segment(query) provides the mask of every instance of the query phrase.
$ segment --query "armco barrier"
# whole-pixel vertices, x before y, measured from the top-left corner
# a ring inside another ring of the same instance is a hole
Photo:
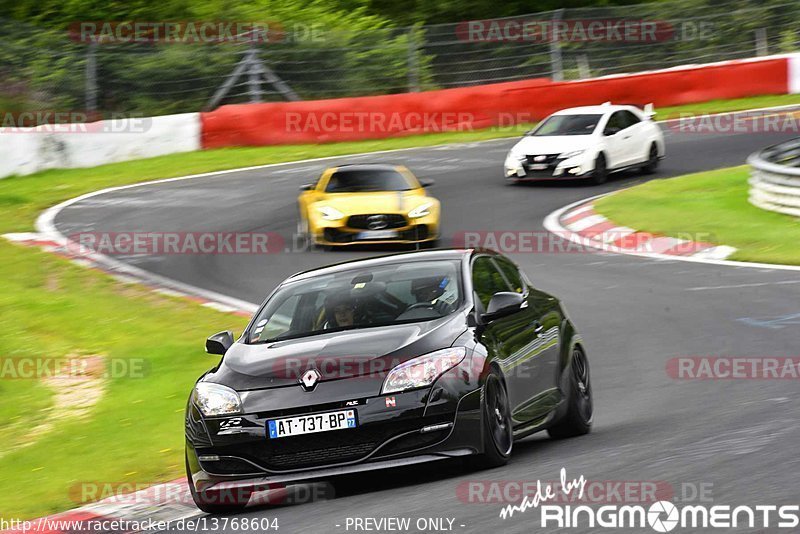
[[[574,106],[596,104],[609,101],[642,105],[651,102],[657,107],[768,94],[785,94],[800,86],[796,83],[798,64],[789,56],[772,57],[732,61],[576,81],[560,82],[538,79],[418,93],[297,102],[230,105],[201,115],[203,148],[334,142],[381,138],[442,131],[475,129],[541,119],[556,110]]]
[[[62,124],[32,128],[0,128],[0,178],[16,174],[25,175],[48,169],[90,167],[104,164],[181,152],[200,150],[200,122],[198,113],[190,113],[149,118],[136,118],[80,124]]]
[[[800,217],[800,138],[796,138],[789,141],[769,147],[750,156],[747,161],[751,168],[750,189],[749,201],[754,205],[763,209]]]

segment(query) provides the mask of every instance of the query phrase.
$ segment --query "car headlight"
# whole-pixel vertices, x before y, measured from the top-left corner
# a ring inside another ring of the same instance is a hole
[[[575,150],[568,152],[562,153],[559,158],[566,159],[571,158],[582,154],[586,151],[582,149],[580,150]]]
[[[433,352],[412,359],[397,366],[390,371],[384,382],[381,394],[387,394],[431,385],[435,380],[445,372],[459,364],[465,357],[467,350],[463,347],[454,347]]]
[[[343,218],[344,214],[338,210],[332,207],[328,206],[317,207],[318,212],[320,213],[323,219],[333,221],[339,220]]]
[[[237,392],[230,388],[219,384],[207,382],[201,382],[195,385],[194,394],[194,401],[204,416],[214,416],[234,414],[238,414],[242,412],[241,400]]]
[[[408,214],[408,218],[417,218],[426,216],[430,214],[430,208],[433,206],[433,202],[428,202],[417,207],[411,210]]]

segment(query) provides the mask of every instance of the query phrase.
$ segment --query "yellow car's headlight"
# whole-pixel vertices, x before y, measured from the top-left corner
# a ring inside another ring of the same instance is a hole
[[[417,207],[412,210],[408,213],[408,218],[418,218],[426,216],[430,214],[430,209],[433,205],[433,202],[428,202]]]
[[[336,221],[342,219],[344,216],[344,214],[338,210],[332,207],[328,206],[321,206],[316,208],[323,219],[331,221]]]

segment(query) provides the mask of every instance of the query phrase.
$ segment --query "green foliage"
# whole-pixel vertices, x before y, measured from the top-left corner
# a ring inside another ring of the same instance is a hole
[[[553,76],[553,50],[559,49],[564,80],[580,78],[579,61],[583,60],[591,76],[633,72],[678,65],[750,57],[756,54],[755,30],[767,29],[768,52],[797,51],[800,3],[789,0],[671,0],[632,5],[630,0],[543,0],[533,5],[522,0],[497,3],[481,0],[422,2],[418,0],[312,0],[304,3],[293,0],[207,0],[200,2],[176,0],[101,3],[95,0],[24,0],[0,4],[0,16],[15,20],[0,27],[0,99],[31,109],[81,110],[86,106],[88,46],[71,40],[66,29],[74,21],[227,21],[276,23],[287,32],[284,40],[256,45],[260,59],[304,100],[405,92],[417,86],[424,90]],[[245,44],[115,44],[98,45],[95,52],[98,108],[105,112],[151,115],[201,110],[232,72],[249,47]],[[546,21],[558,16],[568,21],[617,20],[660,21],[667,30],[657,42],[571,41],[552,46],[545,39],[471,42],[459,34],[459,21],[522,15],[532,10],[540,10],[523,20]],[[226,104],[251,101],[247,79],[243,75],[221,103]],[[282,101],[285,97],[270,84],[262,84],[264,101]]]

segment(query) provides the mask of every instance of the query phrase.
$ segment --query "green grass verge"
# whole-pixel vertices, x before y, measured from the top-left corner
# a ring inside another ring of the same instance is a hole
[[[213,357],[203,355],[202,340],[210,333],[228,327],[241,329],[246,321],[183,301],[153,294],[140,287],[122,284],[101,273],[80,268],[59,257],[0,241],[0,276],[4,286],[0,298],[0,358],[58,358],[73,355],[97,355],[121,361],[131,358],[146,359],[148,372],[144,378],[113,378],[105,385],[105,394],[85,418],[61,415],[54,390],[35,380],[0,380],[0,429],[6,437],[0,453],[0,517],[29,518],[76,506],[69,489],[88,481],[143,483],[170,480],[183,474],[182,410],[193,379],[214,363]],[[317,157],[474,141],[519,135],[530,126],[522,125],[507,128],[435,134],[371,141],[316,145],[224,149],[173,155],[83,169],[45,171],[31,176],[5,178],[0,183],[0,233],[30,231],[40,211],[68,198],[102,188],[160,178]],[[714,102],[658,110],[660,119],[684,112],[704,113],[785,104],[800,103],[800,94]],[[30,437],[30,426],[52,421],[53,426]]]
[[[800,265],[800,219],[763,210],[748,203],[748,166],[731,168],[694,174],[666,180],[655,180],[600,199],[595,205],[598,212],[619,224],[645,231],[671,236],[684,236],[688,233],[701,233],[712,236],[714,244],[734,246],[738,249],[729,259],[744,261]]]
[[[203,340],[209,334],[227,327],[242,330],[244,318],[222,314],[187,301],[161,296],[136,285],[123,284],[102,273],[85,269],[52,255],[0,241],[0,274],[4,287],[0,301],[0,355],[12,358],[60,358],[81,355],[97,355],[115,363],[117,370],[134,367],[135,375],[111,377],[100,383],[106,392],[84,417],[55,404],[57,389],[50,389],[37,380],[0,380],[3,445],[0,449],[0,517],[30,518],[80,505],[75,501],[78,484],[97,482],[141,484],[178,478],[183,473],[183,451],[182,412],[192,383],[206,369],[214,365],[216,357],[203,354]]]

